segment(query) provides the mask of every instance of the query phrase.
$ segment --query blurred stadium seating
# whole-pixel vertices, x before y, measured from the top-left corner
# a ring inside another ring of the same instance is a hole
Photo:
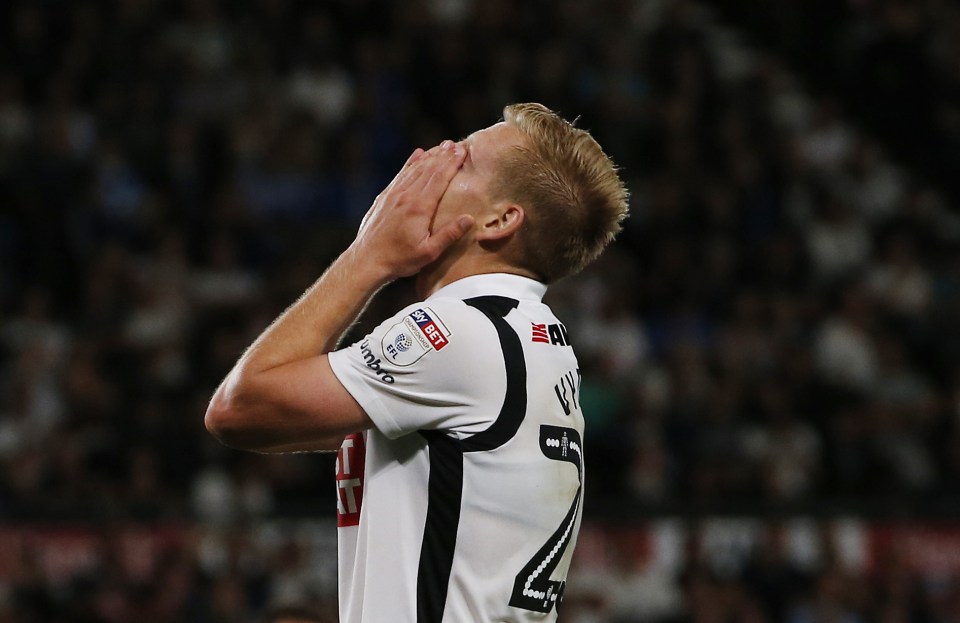
[[[459,137],[495,121],[504,103],[539,100],[590,129],[620,165],[631,189],[633,218],[611,252],[582,275],[557,284],[549,294],[581,357],[589,482],[586,518],[561,620],[576,623],[759,621],[955,621],[960,608],[960,327],[960,7],[946,0],[803,0],[720,2],[677,0],[420,0],[178,0],[11,0],[0,4],[0,623],[254,621],[272,603],[300,602],[336,612],[333,464],[330,456],[259,456],[221,448],[202,428],[206,400],[245,345],[345,247],[370,202],[414,147]],[[414,296],[403,281],[382,291],[354,333],[358,335]]]

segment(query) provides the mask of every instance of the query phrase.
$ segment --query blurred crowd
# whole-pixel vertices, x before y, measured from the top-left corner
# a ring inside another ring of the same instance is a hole
[[[609,564],[600,567],[582,556],[571,576],[560,620],[575,623],[760,623],[767,622],[798,623],[944,623],[956,621],[960,600],[960,581],[948,574],[920,574],[901,548],[889,548],[866,566],[852,554],[853,534],[840,523],[809,524],[797,530],[803,522],[768,521],[748,538],[749,547],[738,547],[733,543],[749,534],[750,521],[718,520],[699,524],[693,520],[677,533],[675,524],[665,522],[650,532],[658,536],[645,542],[634,529],[619,527],[607,530],[602,540],[589,528],[581,545],[606,555]],[[656,551],[675,538],[679,541],[672,556],[656,555]]]
[[[0,565],[0,621],[6,623],[335,623],[337,619],[336,520],[300,522],[285,520],[263,520],[254,525],[218,526],[190,523],[142,524],[120,521],[81,525],[62,522],[56,525],[24,524],[0,530],[0,544],[4,549]],[[296,610],[302,611],[299,618],[292,616]]]
[[[201,418],[212,390],[252,338],[318,275],[349,241],[368,205],[414,147],[458,137],[495,122],[504,104],[539,100],[591,130],[621,168],[632,192],[632,217],[613,250],[583,274],[555,285],[547,296],[569,329],[583,372],[591,509],[876,508],[907,503],[919,508],[960,509],[960,10],[951,1],[810,2],[809,17],[833,12],[821,46],[806,55],[815,19],[788,19],[807,15],[807,1],[782,3],[793,11],[728,9],[715,15],[689,0],[17,0],[0,4],[0,520],[196,520],[205,526],[237,526],[275,514],[333,513],[332,462],[329,456],[252,456],[220,447],[204,431]],[[355,331],[355,337],[415,296],[403,281],[382,291]],[[15,621],[55,621],[20,605],[18,583],[6,583],[0,601]],[[207,612],[196,621],[240,620]]]
[[[843,100],[856,123],[882,139],[896,157],[915,166],[915,174],[937,184],[955,202],[960,200],[960,27],[957,4],[948,0],[783,0],[773,3],[755,0],[728,2],[708,0],[722,15],[764,47],[779,55],[808,77],[810,85],[819,92],[831,92]]]

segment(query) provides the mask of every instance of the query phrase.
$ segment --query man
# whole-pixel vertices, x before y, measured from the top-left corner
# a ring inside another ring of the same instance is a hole
[[[459,143],[448,141],[425,152],[417,149],[366,215],[354,242],[310,289],[253,343],[215,393],[206,415],[206,427],[225,444],[261,452],[337,450],[340,602],[341,622],[554,621],[580,521],[583,483],[583,420],[578,403],[579,371],[566,328],[541,301],[547,283],[577,271],[595,258],[616,234],[627,211],[626,193],[613,165],[592,138],[537,103],[505,107],[504,121],[475,133]],[[405,308],[355,345],[335,351],[336,342],[378,289],[396,278],[413,275],[423,301]]]

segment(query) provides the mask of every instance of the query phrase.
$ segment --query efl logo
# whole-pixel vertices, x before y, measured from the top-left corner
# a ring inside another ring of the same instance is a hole
[[[438,319],[436,321],[423,309],[417,309],[410,314],[411,317],[435,350],[439,351],[449,343],[447,338],[450,334]]]
[[[346,436],[339,451],[336,463],[337,500],[337,511],[338,527],[355,526],[359,524],[363,493],[365,466],[365,438],[363,433],[355,433]]]

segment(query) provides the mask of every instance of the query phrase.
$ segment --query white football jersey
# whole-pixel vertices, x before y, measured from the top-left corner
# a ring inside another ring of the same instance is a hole
[[[508,273],[470,276],[442,288],[425,301],[407,307],[357,343],[328,356],[334,373],[374,422],[376,428],[346,437],[337,461],[340,622],[403,623],[555,621],[580,523],[583,497],[583,419],[579,405],[580,372],[565,328],[542,301],[546,285]]]

